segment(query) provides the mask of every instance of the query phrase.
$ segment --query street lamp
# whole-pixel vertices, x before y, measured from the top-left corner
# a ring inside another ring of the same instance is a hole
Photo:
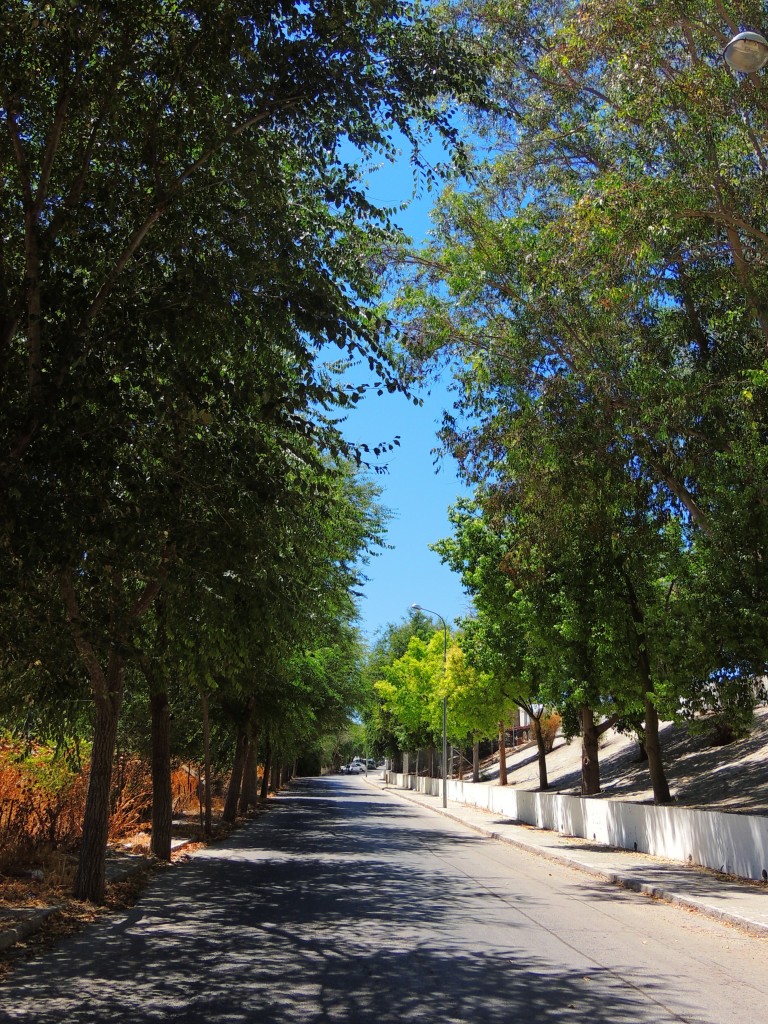
[[[447,694],[444,694],[442,712],[442,742],[443,746],[442,759],[442,807],[447,808]],[[442,622],[444,634],[443,669],[443,678],[445,682],[447,663],[447,625],[445,620],[439,613],[414,603],[412,609],[425,612],[438,618]]]
[[[762,34],[752,31],[745,31],[737,34],[726,46],[723,52],[724,59],[733,70],[743,73],[753,73],[759,71],[768,61],[768,42]]]

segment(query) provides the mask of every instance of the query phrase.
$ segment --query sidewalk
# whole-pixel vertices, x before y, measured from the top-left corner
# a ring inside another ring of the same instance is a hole
[[[430,809],[491,838],[588,873],[617,885],[693,909],[710,917],[736,925],[754,934],[768,937],[768,886],[722,875],[707,869],[640,853],[594,844],[585,839],[570,837],[524,824],[517,824],[492,812],[451,801],[443,808],[441,799],[388,785],[381,774],[366,776],[366,781],[383,792]]]
[[[54,906],[25,906],[0,908],[0,952],[13,947],[38,931],[44,926],[46,919],[59,912],[61,907]],[[109,850],[106,866],[106,883],[111,883],[124,881],[153,863],[151,857]],[[173,852],[190,844],[193,840],[175,839],[171,844]]]

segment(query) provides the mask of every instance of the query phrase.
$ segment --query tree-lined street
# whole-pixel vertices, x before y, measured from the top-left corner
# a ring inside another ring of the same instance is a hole
[[[18,968],[3,990],[3,1020],[80,1024],[126,1019],[137,1022],[343,1021],[348,1022],[549,1020],[616,1022],[718,1022],[745,1019],[768,995],[763,941],[673,907],[614,889],[587,876],[474,835],[458,825],[355,778],[323,778],[300,782],[267,816],[253,822],[225,842],[197,854],[181,869],[160,873],[135,907]]]
[[[669,723],[743,761],[762,747],[754,712],[768,700],[768,73],[727,60],[741,45],[768,61],[768,41],[745,25],[768,31],[768,3],[660,0],[309,0],[260,4],[239,0],[60,3],[8,0],[0,27],[0,915],[11,924],[53,908],[67,921],[111,901],[107,862],[130,847],[168,868],[181,833],[201,846],[181,869],[158,870],[136,907],[12,971],[3,1013],[17,1021],[376,1021],[723,1021],[753,1017],[768,995],[762,943],[494,844],[358,779],[327,774],[362,762],[435,777],[452,775],[507,786],[507,748],[535,742],[539,792],[554,787],[547,760],[557,741],[581,740],[580,797],[626,800],[627,779],[604,791],[600,762],[609,731],[630,737],[654,804],[707,807],[666,743]],[[414,562],[398,577],[405,617],[364,636],[360,608],[373,558],[393,550],[390,521],[433,521],[427,502],[410,516],[389,505],[378,479],[409,429],[388,411],[370,434],[355,418],[368,396],[419,403],[437,379],[448,396],[432,455],[455,466],[462,491],[429,546],[460,580],[468,605],[459,619]],[[433,191],[430,233],[409,239],[402,213]],[[748,826],[764,845],[748,874],[768,879],[768,842],[760,821]],[[762,776],[727,774],[719,762],[711,775],[723,793]],[[380,171],[393,174],[386,200],[371,185]],[[702,862],[736,871],[721,854]]]

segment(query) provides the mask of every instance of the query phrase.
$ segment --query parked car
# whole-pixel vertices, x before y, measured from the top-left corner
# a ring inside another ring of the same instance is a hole
[[[347,767],[347,774],[363,774],[366,770],[364,763],[353,761]]]

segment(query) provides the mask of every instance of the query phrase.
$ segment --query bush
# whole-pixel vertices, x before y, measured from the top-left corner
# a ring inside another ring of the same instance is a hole
[[[63,753],[41,745],[26,749],[20,743],[5,739],[0,746],[0,869],[5,870],[10,866],[33,862],[45,852],[58,847],[73,845],[81,834],[87,784],[86,776],[69,750]]]
[[[61,750],[39,744],[28,746],[12,739],[0,740],[0,872],[16,871],[46,861],[53,850],[75,848],[81,836],[88,781],[88,764],[80,764],[77,749]],[[113,842],[132,834],[145,822],[151,803],[151,778],[146,766],[135,757],[121,756],[116,759],[113,777],[109,840]]]
[[[172,772],[171,778],[173,813],[177,814],[186,813],[197,813],[200,805],[200,796],[203,791],[203,782],[201,776],[196,769],[188,765],[175,768]]]
[[[543,738],[545,751],[549,753],[553,750],[554,744],[562,725],[562,719],[558,712],[553,710],[543,714],[540,720],[540,725],[541,733]]]
[[[112,802],[108,837],[110,842],[125,838],[137,831],[146,823],[151,813],[152,789],[151,774],[145,763],[131,755],[121,755],[116,758],[113,771]]]

